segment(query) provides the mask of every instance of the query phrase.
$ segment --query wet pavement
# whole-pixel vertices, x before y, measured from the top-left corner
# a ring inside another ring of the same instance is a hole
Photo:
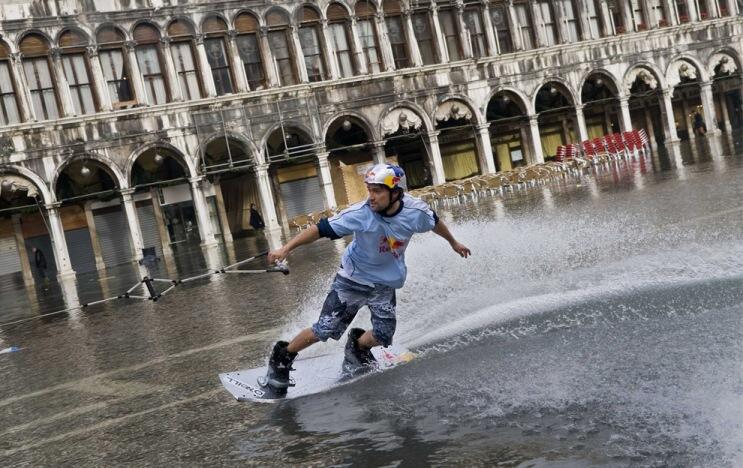
[[[743,464],[743,249],[739,236],[743,225],[743,155],[725,138],[595,169],[580,180],[438,209],[460,240],[473,249],[474,257],[462,261],[433,233],[417,237],[408,251],[409,281],[399,295],[397,343],[414,348],[421,356],[410,364],[329,392],[269,407],[235,402],[221,387],[216,373],[262,364],[274,339],[289,337],[315,318],[347,241],[322,241],[297,251],[291,257],[291,275],[218,275],[182,286],[159,301],[121,301],[9,324],[124,290],[136,281],[137,271],[129,266],[80,279],[73,289],[52,283],[48,290],[1,289],[0,347],[21,346],[21,351],[0,355],[0,462],[4,466],[302,465],[410,466],[433,465],[546,466],[739,466]],[[238,241],[234,252],[184,253],[172,266],[158,265],[158,274],[185,277],[266,249],[265,239]],[[309,355],[340,350],[342,343],[333,342],[311,348]],[[368,327],[368,313],[360,313],[357,324]]]

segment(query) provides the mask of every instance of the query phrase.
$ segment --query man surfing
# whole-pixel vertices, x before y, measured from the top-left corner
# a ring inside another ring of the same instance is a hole
[[[425,202],[406,194],[406,175],[400,167],[390,164],[377,164],[364,177],[368,192],[368,199],[356,204],[329,218],[324,218],[296,236],[280,248],[267,254],[269,263],[282,261],[297,247],[311,243],[323,237],[333,240],[353,233],[354,238],[343,254],[340,269],[336,275],[317,322],[294,337],[291,342],[277,341],[269,359],[267,375],[260,383],[270,388],[276,395],[285,396],[290,383],[292,364],[299,352],[317,342],[329,339],[339,340],[361,307],[368,306],[371,313],[372,330],[351,329],[348,335],[342,369],[343,377],[354,377],[375,368],[376,362],[370,350],[376,346],[390,346],[396,327],[396,290],[404,285],[407,273],[404,254],[413,234],[432,231],[449,242],[453,250],[465,259],[472,254],[467,247],[457,241],[444,223]]]

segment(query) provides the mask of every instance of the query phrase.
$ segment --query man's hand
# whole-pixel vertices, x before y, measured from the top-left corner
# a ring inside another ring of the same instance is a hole
[[[451,245],[453,250],[463,258],[466,258],[471,255],[471,252],[469,248],[460,243],[455,241]]]
[[[269,252],[267,257],[269,265],[274,263],[283,262],[286,258],[288,256],[289,252],[286,246],[282,246],[282,247],[276,250]]]

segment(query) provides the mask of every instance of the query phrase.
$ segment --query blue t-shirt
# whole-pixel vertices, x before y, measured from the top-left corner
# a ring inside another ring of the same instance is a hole
[[[318,224],[320,236],[335,239],[354,233],[354,238],[343,254],[340,274],[349,279],[367,285],[379,284],[395,288],[401,288],[405,282],[407,271],[404,259],[404,254],[410,240],[415,233],[422,233],[432,230],[439,220],[426,202],[405,194],[397,212],[391,215],[382,215],[374,211],[367,201],[358,203],[327,219],[322,219]]]

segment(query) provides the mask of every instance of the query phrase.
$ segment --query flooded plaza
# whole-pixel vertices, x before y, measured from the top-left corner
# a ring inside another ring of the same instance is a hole
[[[460,240],[473,250],[473,257],[462,261],[434,234],[419,235],[407,251],[408,283],[398,294],[398,329],[394,340],[420,354],[412,363],[327,392],[275,405],[238,403],[221,387],[217,373],[263,364],[275,339],[286,338],[315,321],[347,240],[322,241],[295,251],[290,258],[291,275],[217,275],[180,286],[159,301],[121,300],[62,313],[50,313],[121,293],[137,281],[138,270],[129,266],[27,289],[5,282],[0,293],[0,348],[19,347],[20,351],[0,355],[0,461],[3,466],[223,465],[374,466],[466,465],[483,466],[741,466],[743,462],[743,177],[743,148],[730,138],[702,138],[642,157],[587,169],[579,179],[436,208]],[[233,249],[181,252],[170,265],[160,262],[152,273],[173,279],[193,276],[268,249],[269,241],[262,237],[236,240]],[[343,343],[331,342],[308,349],[307,356],[340,351]],[[368,312],[361,312],[355,323],[369,327]]]

